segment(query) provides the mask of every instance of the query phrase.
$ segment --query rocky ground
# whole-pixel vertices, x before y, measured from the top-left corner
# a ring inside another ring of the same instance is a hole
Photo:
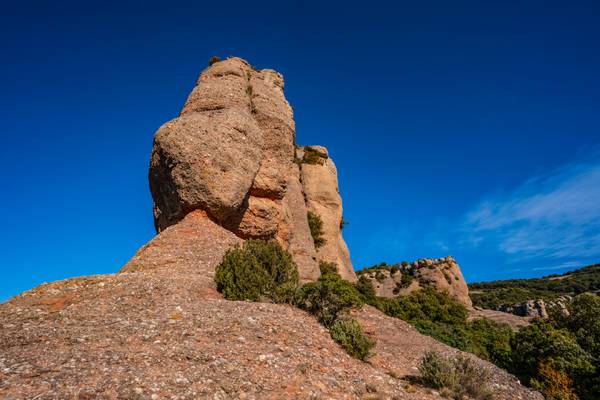
[[[430,390],[410,383],[410,376],[416,375],[419,361],[425,351],[436,348],[443,352],[458,352],[421,334],[402,321],[388,317],[368,306],[356,313],[368,334],[378,340],[372,357],[367,363],[351,358],[330,337],[327,331],[308,314],[291,306],[260,303],[226,301],[216,292],[211,278],[217,260],[234,239],[226,235],[222,237],[209,229],[222,229],[200,214],[193,213],[185,222],[168,229],[142,249],[122,273],[78,278],[42,285],[0,305],[0,398],[7,399],[418,399],[436,399],[440,396]],[[542,399],[539,395],[519,385],[515,379],[487,362],[479,361],[482,367],[491,370],[497,399]],[[205,245],[211,256],[192,263],[194,254],[203,254]],[[149,263],[159,255],[162,267]]]
[[[481,318],[485,318],[501,323],[505,323],[511,326],[512,329],[516,331],[525,326],[529,325],[531,318],[527,317],[523,317],[508,313],[494,310],[484,309],[477,307],[475,307],[469,310],[469,319]]]

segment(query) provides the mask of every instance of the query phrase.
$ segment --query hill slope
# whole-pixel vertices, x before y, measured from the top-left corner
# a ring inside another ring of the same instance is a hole
[[[409,386],[407,375],[416,375],[419,361],[426,350],[437,349],[444,353],[459,352],[420,334],[403,321],[388,317],[368,306],[355,313],[367,332],[377,340],[374,355],[367,363],[351,358],[309,314],[287,305],[226,301],[221,298],[212,281],[215,266],[234,236],[200,213],[191,213],[180,223],[165,230],[138,252],[125,273],[77,278],[43,285],[16,297],[0,306],[0,397],[16,399],[48,399],[69,398],[92,399],[161,399],[165,398],[258,399],[304,398],[357,399],[367,395],[383,399],[439,399],[425,388]],[[497,399],[541,399],[540,395],[520,385],[515,378],[487,362],[477,360],[481,367],[491,370]]]
[[[473,283],[469,284],[470,296],[475,306],[491,309],[496,309],[502,305],[510,305],[525,302],[529,300],[539,299],[547,301],[566,295],[574,295],[586,292],[600,292],[600,264],[595,264],[559,275],[551,275],[540,278],[503,280]]]

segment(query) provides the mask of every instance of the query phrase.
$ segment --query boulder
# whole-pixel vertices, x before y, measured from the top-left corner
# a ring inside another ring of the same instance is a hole
[[[529,300],[525,302],[511,305],[503,305],[498,307],[498,311],[509,313],[519,316],[524,317],[533,317],[548,318],[548,314],[546,309],[546,305],[545,301],[540,299],[534,300]]]
[[[261,146],[262,136],[256,123],[247,110],[233,108],[203,113],[186,114],[163,125],[155,135],[149,174],[150,186],[155,206],[155,225],[159,232],[182,219],[187,213],[196,209],[202,209],[219,221],[223,221],[241,206],[257,174],[263,154]]]

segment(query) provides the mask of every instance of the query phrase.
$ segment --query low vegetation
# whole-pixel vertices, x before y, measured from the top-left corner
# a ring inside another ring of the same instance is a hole
[[[548,320],[537,319],[530,325],[521,329],[511,341],[512,353],[511,371],[521,378],[523,382],[531,385],[545,394],[548,399],[574,399],[578,397],[582,399],[600,399],[600,297],[587,293],[576,297],[566,305],[566,312],[556,308],[551,310]]]
[[[318,248],[324,245],[326,241],[323,236],[324,235],[323,226],[323,222],[320,216],[312,211],[307,211],[307,217],[311,235],[312,236],[315,247]]]
[[[474,305],[484,308],[495,309],[502,305],[510,305],[524,302],[533,299],[539,299],[550,301],[564,295],[576,295],[587,292],[600,292],[600,264],[596,264],[560,275],[550,275],[542,278],[506,280],[468,284]]]
[[[342,215],[342,217],[340,221],[340,231],[344,229],[344,227],[348,225],[349,223],[348,219],[347,221]]]
[[[242,247],[228,251],[216,269],[215,282],[218,290],[228,300],[272,301],[278,303],[290,303],[314,315],[319,322],[328,328],[333,339],[343,347],[349,354],[361,360],[365,360],[375,342],[365,335],[359,323],[350,317],[350,309],[363,306],[363,296],[351,283],[342,279],[337,270],[336,264],[325,262],[320,263],[321,276],[317,281],[298,286],[298,270],[290,254],[283,250],[275,241],[247,240]]]
[[[465,355],[459,355],[451,357],[446,357],[434,351],[427,352],[421,362],[419,369],[421,376],[421,382],[425,385],[439,390],[442,395],[458,400],[464,399],[485,400],[493,398],[492,392],[489,387],[489,376],[486,370],[482,368],[470,357]]]
[[[228,251],[217,268],[215,279],[218,289],[227,299],[282,302],[291,303],[315,316],[318,321],[329,329],[332,338],[354,357],[365,361],[375,343],[363,331],[359,323],[351,317],[350,310],[366,303],[378,308],[387,315],[405,320],[421,332],[456,348],[469,352],[490,361],[516,375],[524,383],[542,392],[548,400],[600,399],[600,297],[590,293],[581,294],[566,302],[563,309],[558,307],[550,308],[548,320],[536,319],[515,333],[508,325],[484,319],[468,320],[468,313],[464,306],[446,295],[431,288],[424,288],[403,297],[381,298],[376,296],[371,280],[362,274],[354,285],[342,279],[334,263],[321,263],[321,275],[318,280],[299,287],[297,268],[290,255],[273,242],[248,240],[243,247]],[[488,399],[489,393],[483,384],[486,378],[469,357],[446,358],[434,353],[428,353],[423,360],[421,371],[423,382],[449,397],[458,398]]]
[[[304,152],[302,160],[302,163],[310,164],[315,165],[323,165],[323,164],[327,158],[327,154],[325,154],[309,146],[304,146]]]
[[[533,279],[520,279],[470,284],[474,304],[482,307],[494,309],[503,304],[509,305],[535,299],[550,301],[560,296],[569,295],[572,299],[564,298],[561,305],[548,306],[549,318],[533,320],[531,324],[520,329],[510,340],[510,352],[502,365],[520,378],[522,382],[540,391],[550,400],[600,399],[600,297],[592,292],[598,293],[600,289],[600,264],[596,264],[560,275],[554,275]]]
[[[349,282],[341,278],[337,272],[337,268],[331,269],[336,264],[326,263],[321,263],[321,276],[317,281],[308,283],[302,286],[298,292],[296,299],[296,305],[314,315],[320,323],[329,328],[333,325],[338,318],[345,316],[350,309],[361,307],[363,303],[362,297],[356,288]]]
[[[422,333],[433,337],[453,347],[473,353],[480,357],[491,361],[501,366],[505,366],[510,350],[510,341],[513,333],[509,326],[484,319],[467,320],[468,312],[464,306],[446,295],[430,288],[426,288],[412,293],[404,297],[380,301],[380,308],[388,315],[405,320]]]
[[[338,343],[352,356],[361,360],[366,360],[370,353],[370,351],[375,344],[374,341],[365,335],[359,322],[354,319],[346,317],[338,318],[330,328],[330,332],[333,339]]]
[[[320,262],[321,277],[316,281],[303,285],[297,293],[295,304],[315,316],[320,323],[329,329],[332,338],[344,348],[350,355],[361,360],[366,360],[375,342],[365,335],[359,323],[351,317],[349,313],[352,308],[360,308],[363,304],[363,297],[356,287],[340,277],[335,263]]]
[[[215,280],[218,291],[222,293],[225,298],[231,300],[244,300],[257,301],[266,298],[279,303],[292,301],[298,284],[298,272],[297,267],[290,254],[286,252],[275,242],[256,240],[247,240],[241,248],[229,250],[224,256],[222,262],[216,267]]]
[[[209,60],[208,65],[211,66],[216,63],[221,61],[221,58],[217,56],[212,56]]]
[[[516,375],[524,383],[540,391],[550,400],[600,399],[600,306],[600,297],[593,294],[581,294],[568,303],[566,312],[557,308],[551,310],[549,320],[538,319],[515,334],[507,325],[484,319],[466,320],[465,308],[443,294],[424,289],[402,298],[392,299],[377,299],[375,304],[387,314],[408,321],[420,331],[456,348],[473,353],[482,358],[490,361]]]
[[[375,296],[371,281],[364,276],[360,276],[354,287],[360,292],[364,302],[378,308],[387,315],[404,320],[412,325],[420,332],[461,350],[470,352],[505,368],[510,364],[510,341],[514,334],[508,325],[481,318],[467,321],[468,311],[462,304],[451,298],[447,294],[439,292],[432,288],[425,288],[414,292],[406,296],[393,298],[383,298]]]

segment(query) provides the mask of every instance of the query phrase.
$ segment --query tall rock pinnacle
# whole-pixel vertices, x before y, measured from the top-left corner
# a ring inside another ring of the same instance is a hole
[[[275,239],[292,254],[298,266],[301,279],[305,281],[316,279],[319,275],[318,261],[334,261],[345,279],[356,280],[347,248],[341,234],[340,224],[342,211],[335,167],[324,148],[319,147],[326,160],[320,165],[301,163],[303,150],[295,145],[295,126],[292,109],[284,95],[284,81],[282,75],[270,69],[257,70],[244,60],[234,57],[215,63],[201,73],[179,116],[163,125],[155,135],[149,174],[150,187],[154,201],[154,216],[156,229],[159,233],[181,221],[190,212],[200,210],[216,224],[242,239]],[[307,210],[317,213],[323,220],[325,245],[316,250],[307,221]]]

